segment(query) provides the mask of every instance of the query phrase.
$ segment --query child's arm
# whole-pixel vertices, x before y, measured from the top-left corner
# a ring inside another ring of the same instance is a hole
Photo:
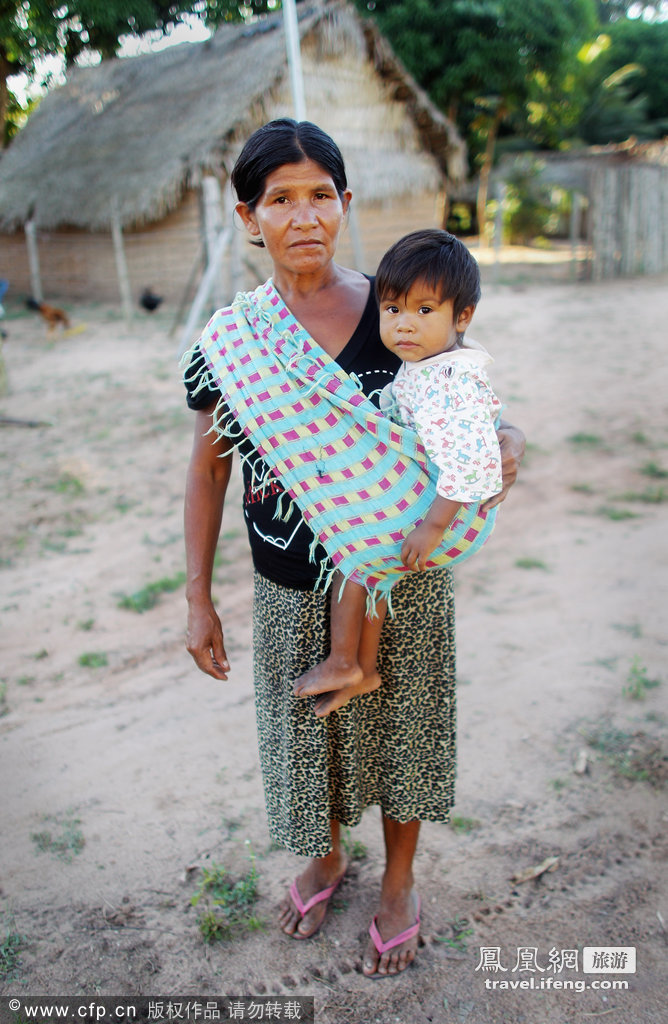
[[[444,533],[448,528],[461,506],[461,502],[450,500],[437,494],[423,522],[413,529],[405,539],[401,551],[401,560],[404,565],[420,570],[425,569],[427,560],[433,551],[440,545]]]

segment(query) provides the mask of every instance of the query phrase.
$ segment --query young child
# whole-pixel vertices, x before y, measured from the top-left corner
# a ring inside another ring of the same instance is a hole
[[[492,390],[484,367],[493,360],[481,345],[464,338],[480,296],[480,277],[477,263],[465,246],[452,235],[442,230],[422,230],[406,236],[393,245],[382,258],[375,281],[380,310],[380,335],[385,346],[404,360],[394,380],[381,394],[380,409],[417,433],[436,470],[437,494],[426,517],[407,535],[400,551],[404,566],[422,571],[462,505],[482,502],[502,490],[501,455],[494,425],[502,407]],[[375,662],[387,604],[379,602],[376,617],[366,617],[366,589],[348,580],[339,598],[340,580],[335,577],[331,608],[331,652],[326,660],[301,676],[293,686],[296,696],[322,694],[315,703],[315,715],[323,716],[346,703],[351,696],[376,690],[381,681]]]

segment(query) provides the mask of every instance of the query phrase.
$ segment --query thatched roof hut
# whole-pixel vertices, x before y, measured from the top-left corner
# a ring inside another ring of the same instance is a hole
[[[186,191],[197,185],[202,172],[226,173],[242,139],[267,118],[285,113],[288,70],[282,16],[277,14],[249,25],[225,25],[204,43],[178,45],[157,53],[132,58],[107,60],[94,67],[73,70],[66,84],[48,94],[0,161],[0,227],[12,232],[32,220],[39,229],[78,228],[90,231],[108,231],[114,208],[123,229],[154,223],[178,207]],[[430,102],[372,26],[363,22],[348,4],[338,2],[298,7],[309,118],[331,131],[343,149],[357,198],[384,199],[410,190],[437,189],[444,180],[458,178],[464,170],[464,146],[453,125]],[[376,81],[378,117],[374,130],[345,103],[335,81],[328,79],[327,65],[337,66],[343,80],[351,61],[367,67]],[[389,118],[378,97],[395,109]]]

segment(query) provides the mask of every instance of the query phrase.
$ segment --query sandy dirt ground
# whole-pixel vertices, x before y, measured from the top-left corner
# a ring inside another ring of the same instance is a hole
[[[668,720],[666,664],[668,442],[665,277],[592,285],[504,272],[487,286],[471,332],[497,357],[492,378],[511,418],[530,439],[523,470],[485,551],[458,571],[459,791],[451,825],[424,825],[415,869],[422,902],[422,943],[416,963],[400,977],[373,982],[358,971],[368,923],[375,911],[383,860],[377,807],[346,837],[353,863],[318,937],[298,943],[274,929],[276,907],[299,866],[267,834],[256,745],[250,662],[250,563],[238,500],[229,501],[214,587],[234,666],[226,685],[199,674],[185,651],[181,505],[193,421],[184,404],[166,312],[125,327],[109,309],[72,309],[76,332],[52,338],[26,310],[8,319],[4,353],[11,392],[0,400],[2,527],[1,666],[0,993],[7,995],[314,995],[317,1024],[586,1024],[656,1024],[667,1019],[668,943]],[[249,928],[235,922],[228,940],[206,943],[200,923],[209,899],[191,900],[220,865],[235,882],[255,865],[258,895]],[[583,947],[635,947],[636,973],[585,974]],[[551,869],[523,882],[518,874],[547,864]]]

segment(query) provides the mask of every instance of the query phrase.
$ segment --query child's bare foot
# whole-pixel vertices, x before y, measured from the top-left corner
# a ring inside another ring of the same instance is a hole
[[[381,686],[381,676],[376,672],[369,675],[364,676],[358,684],[322,694],[314,704],[314,712],[317,717],[323,717],[345,705],[353,696],[372,692]]]
[[[302,697],[346,689],[359,685],[363,680],[363,671],[357,662],[342,662],[331,657],[315,666],[298,678],[293,687],[294,695]]]

